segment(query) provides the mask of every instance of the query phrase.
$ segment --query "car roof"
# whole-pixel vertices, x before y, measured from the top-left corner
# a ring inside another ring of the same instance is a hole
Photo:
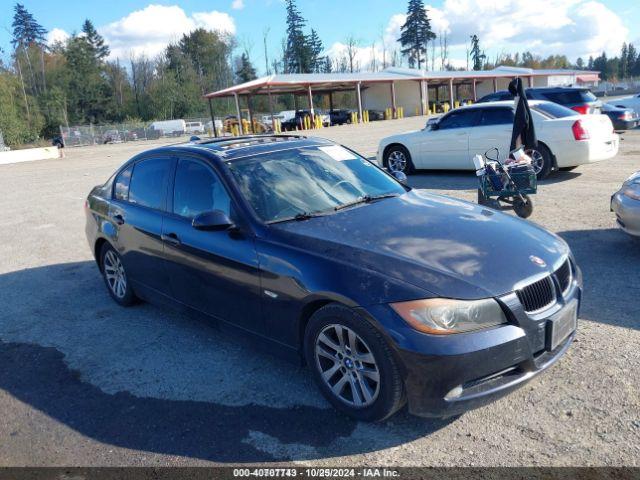
[[[264,135],[248,135],[233,137],[221,137],[213,139],[200,140],[161,147],[143,153],[145,154],[154,153],[158,154],[183,151],[197,154],[212,153],[223,161],[228,161],[276,151],[298,148],[333,145],[334,143],[326,139],[317,137],[308,137],[297,135],[280,135],[266,134]]]
[[[491,101],[462,106],[454,110],[463,109],[483,108],[492,107],[514,107],[514,102],[512,98],[511,100]],[[539,100],[528,100],[529,106],[537,106],[535,105],[554,103],[549,101]]]

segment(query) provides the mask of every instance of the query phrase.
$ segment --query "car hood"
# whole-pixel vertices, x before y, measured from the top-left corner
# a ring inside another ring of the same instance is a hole
[[[528,279],[556,269],[569,253],[569,248],[561,238],[530,222],[464,201],[415,190],[398,197],[385,199],[344,210],[327,216],[272,225],[272,235],[279,241],[310,252],[410,284],[436,296],[469,299],[497,296],[513,291],[517,285]]]

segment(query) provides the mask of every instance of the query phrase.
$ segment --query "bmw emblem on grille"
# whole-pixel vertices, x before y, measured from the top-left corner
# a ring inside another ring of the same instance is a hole
[[[546,267],[546,262],[542,259],[541,258],[534,255],[530,255],[529,258],[531,262],[541,267],[542,268]]]

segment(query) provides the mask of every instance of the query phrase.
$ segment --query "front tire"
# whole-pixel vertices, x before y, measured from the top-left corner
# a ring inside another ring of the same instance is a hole
[[[409,175],[413,173],[415,169],[409,151],[403,145],[392,145],[386,149],[383,160],[384,167],[386,167],[390,172],[399,171]]]
[[[122,306],[132,306],[136,301],[136,297],[129,281],[120,256],[116,250],[109,244],[105,243],[101,249],[100,262],[102,274],[105,284],[110,295],[116,302]]]
[[[381,421],[391,416],[405,404],[404,387],[398,364],[389,345],[380,332],[365,319],[349,308],[335,304],[329,304],[318,310],[310,319],[305,332],[304,347],[305,359],[321,392],[330,403],[339,411],[358,420],[369,421]]]

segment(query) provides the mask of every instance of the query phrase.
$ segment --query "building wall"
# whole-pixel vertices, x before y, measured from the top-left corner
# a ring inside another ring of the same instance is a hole
[[[420,112],[420,82],[415,80],[395,81],[396,107],[404,107],[404,116],[412,116]],[[384,110],[392,106],[390,82],[372,84],[362,91],[363,110]],[[554,75],[550,76],[533,76],[533,87],[559,86],[575,85],[576,80],[574,75]],[[477,99],[494,92],[493,79],[489,78],[484,80],[478,80],[476,84]],[[512,78],[497,78],[497,91],[506,90]],[[449,95],[447,86],[440,87],[439,102],[448,102]],[[435,101],[434,88],[429,88],[429,102]],[[528,77],[523,77],[526,87],[530,86]],[[455,86],[454,89],[454,101],[458,100],[455,96]],[[468,96],[461,92],[462,97]]]

